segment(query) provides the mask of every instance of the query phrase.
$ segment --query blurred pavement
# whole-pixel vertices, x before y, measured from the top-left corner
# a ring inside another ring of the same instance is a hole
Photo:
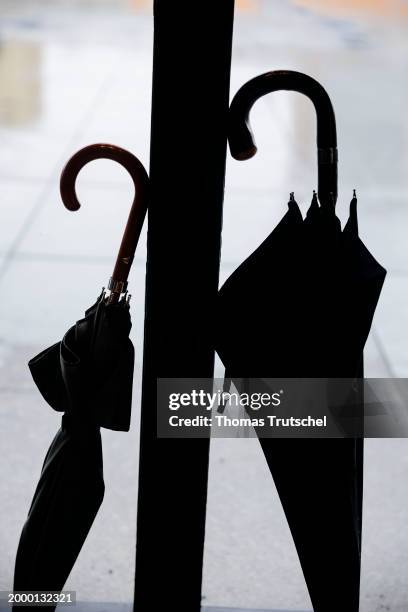
[[[94,162],[81,173],[77,187],[83,206],[77,214],[66,212],[59,199],[58,178],[64,162],[76,149],[93,142],[110,142],[129,148],[148,166],[153,19],[148,0],[4,1],[0,2],[0,192],[1,206],[0,243],[0,479],[0,590],[11,588],[15,549],[47,448],[59,424],[59,417],[49,409],[33,386],[26,364],[28,359],[57,339],[94,299],[109,278],[132,196],[131,184],[124,170],[107,161]],[[372,252],[389,272],[366,351],[366,375],[371,377],[408,376],[408,310],[405,303],[408,292],[408,136],[407,109],[408,15],[403,2],[369,2],[241,0],[237,4],[231,95],[249,78],[267,70],[287,68],[307,72],[321,81],[332,97],[338,121],[340,165],[339,215],[344,223],[354,186],[358,189],[360,233]],[[306,610],[311,607],[297,557],[277,495],[256,439],[212,441],[203,594],[203,605],[266,609]],[[309,102],[297,94],[281,93],[261,99],[253,109],[252,122],[259,150],[257,157],[245,163],[228,159],[223,238],[221,281],[265,238],[283,214],[291,190],[305,213],[316,185],[315,116]],[[133,596],[134,557],[145,258],[145,237],[139,245],[130,280],[136,364],[132,431],[128,434],[104,431],[106,498],[66,588],[76,590],[79,601],[130,602]],[[408,608],[408,440],[368,440],[366,445],[362,612],[405,612]]]

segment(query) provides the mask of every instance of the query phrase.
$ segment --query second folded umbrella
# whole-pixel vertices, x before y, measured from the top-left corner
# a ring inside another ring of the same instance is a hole
[[[359,607],[361,544],[363,451],[363,396],[362,391],[363,351],[386,272],[368,251],[358,236],[356,198],[352,200],[349,220],[343,231],[335,212],[337,196],[337,141],[335,117],[329,96],[319,83],[307,75],[289,71],[275,71],[256,77],[244,85],[233,99],[230,110],[229,140],[232,156],[244,160],[255,154],[256,148],[250,129],[249,114],[251,107],[260,96],[283,89],[301,92],[311,99],[317,111],[318,177],[318,199],[315,193],[305,221],[292,194],[286,215],[261,245],[241,264],[220,289],[217,306],[216,347],[226,369],[226,387],[231,379],[239,387],[244,379],[265,379],[323,379],[331,388],[338,379],[357,380],[354,396],[350,400],[356,411],[356,419],[361,425],[355,436],[345,439],[290,439],[266,438],[258,431],[262,448],[279,494],[298,553],[315,612],[357,612]]]

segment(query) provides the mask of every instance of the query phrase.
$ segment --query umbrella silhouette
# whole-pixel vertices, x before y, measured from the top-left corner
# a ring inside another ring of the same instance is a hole
[[[297,91],[309,97],[315,106],[317,116],[318,190],[304,220],[292,193],[286,214],[267,238],[232,274],[219,291],[216,318],[216,349],[226,368],[224,389],[228,388],[231,381],[242,387],[242,380],[265,378],[308,378],[327,379],[335,388],[337,379],[357,380],[353,401],[361,421],[359,432],[362,437],[362,404],[363,351],[386,273],[365,247],[358,236],[356,196],[351,202],[349,219],[343,231],[334,210],[337,198],[337,142],[335,116],[329,96],[319,83],[307,75],[290,71],[276,71],[261,75],[248,82],[238,91],[231,104],[229,116],[229,144],[233,157],[243,160],[255,155],[256,149],[249,121],[250,108],[260,96],[283,89]],[[273,477],[292,533],[315,612],[358,612],[361,548],[363,437],[328,439],[265,438],[257,431],[264,454]]]
[[[105,144],[95,144],[81,149],[68,162],[62,173],[60,186],[62,199],[67,209],[76,210],[80,207],[75,190],[75,180],[81,168],[91,160],[105,158],[117,161],[129,171],[135,186],[135,195],[113,273],[107,291],[103,290],[94,305],[87,310],[84,317],[69,329],[61,341],[42,352],[29,362],[30,371],[36,384],[44,398],[53,409],[63,413],[61,426],[46,455],[41,474],[20,539],[16,559],[13,590],[50,591],[62,590],[95,518],[104,496],[103,466],[100,427],[127,432],[130,426],[134,350],[129,335],[131,324],[127,291],[127,279],[147,208],[148,178],[145,169],[133,154],[116,146]]]

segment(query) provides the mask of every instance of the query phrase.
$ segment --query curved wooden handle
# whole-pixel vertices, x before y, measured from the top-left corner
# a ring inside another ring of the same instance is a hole
[[[135,188],[135,194],[124,233],[113,273],[108,286],[111,292],[111,301],[117,301],[126,290],[127,280],[148,206],[149,188],[149,178],[143,165],[132,153],[118,146],[102,143],[98,143],[82,148],[71,157],[63,169],[60,180],[60,194],[65,207],[70,210],[75,211],[79,209],[81,205],[78,199],[75,186],[77,177],[82,168],[91,161],[103,158],[115,161],[124,167],[129,173],[132,178]]]
[[[254,103],[261,97],[269,93],[281,90],[296,91],[308,97],[314,105],[317,117],[318,176],[318,190],[319,200],[323,204],[336,202],[338,188],[337,161],[338,163],[336,121],[332,104],[329,96],[321,84],[311,77],[305,74],[293,71],[280,70],[265,73],[254,78],[243,85],[234,97],[229,110],[228,140],[232,156],[239,160],[244,160],[254,156],[257,150],[249,119],[249,113]]]

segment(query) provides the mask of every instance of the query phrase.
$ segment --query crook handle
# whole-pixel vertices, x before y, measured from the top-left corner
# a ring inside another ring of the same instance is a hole
[[[75,185],[77,177],[81,169],[89,162],[101,158],[110,159],[119,163],[128,171],[132,178],[135,188],[135,194],[122,240],[113,273],[108,286],[111,293],[109,301],[114,302],[119,300],[121,294],[126,291],[127,280],[146,213],[148,201],[149,180],[145,169],[141,162],[130,152],[120,147],[109,144],[99,143],[87,146],[79,150],[69,159],[62,172],[60,180],[60,192],[63,203],[66,208],[73,211],[78,210],[81,206],[76,193]]]
[[[305,95],[313,102],[317,117],[318,176],[318,191],[319,199],[322,205],[332,201],[336,204],[338,179],[337,166],[338,160],[336,122],[333,107],[329,96],[321,84],[311,77],[305,74],[293,71],[280,70],[265,73],[254,78],[243,85],[234,97],[230,107],[228,137],[231,154],[235,159],[244,160],[254,156],[257,150],[250,124],[249,117],[250,110],[257,99],[271,92],[282,90],[296,91]]]

